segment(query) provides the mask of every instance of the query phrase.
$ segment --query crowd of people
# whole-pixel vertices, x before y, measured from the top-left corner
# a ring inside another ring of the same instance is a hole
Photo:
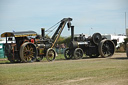
[[[66,45],[63,43],[61,44],[56,44],[55,49],[58,55],[59,54],[63,54],[65,49],[66,49]]]

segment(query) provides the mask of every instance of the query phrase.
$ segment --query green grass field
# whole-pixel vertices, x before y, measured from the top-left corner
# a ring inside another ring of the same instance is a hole
[[[0,61],[0,85],[127,85],[128,83],[128,59],[125,54],[126,53],[116,53],[113,57],[109,58],[88,58],[77,60],[64,60],[63,56],[59,57],[56,58],[58,59],[52,62],[48,62],[44,61],[31,63],[16,63],[12,64],[5,60]]]

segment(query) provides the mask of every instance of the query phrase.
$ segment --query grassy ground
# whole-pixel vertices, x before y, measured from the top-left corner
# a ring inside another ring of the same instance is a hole
[[[128,57],[127,59],[125,53],[116,53],[113,57],[109,58],[88,58],[77,60],[64,60],[63,56],[60,55],[58,55],[62,57],[58,57],[56,61],[50,62],[43,61],[39,62],[29,63],[21,63],[11,64],[6,60],[4,60],[0,61],[0,85],[116,85],[127,85],[128,83]]]

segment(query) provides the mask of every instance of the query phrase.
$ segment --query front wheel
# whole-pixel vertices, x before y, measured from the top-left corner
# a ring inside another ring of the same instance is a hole
[[[77,59],[81,59],[83,56],[83,50],[80,48],[76,48],[74,52],[74,58]]]
[[[56,51],[55,53],[54,49],[50,48],[47,50],[46,57],[46,59],[49,61],[51,61],[55,60],[56,55]]]
[[[70,48],[66,48],[66,50],[64,52],[64,56],[66,60],[68,60],[72,58],[72,55],[69,49]]]

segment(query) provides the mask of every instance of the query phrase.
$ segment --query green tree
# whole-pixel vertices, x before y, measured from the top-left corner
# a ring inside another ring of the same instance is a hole
[[[57,42],[58,44],[62,44],[65,39],[65,37],[59,37],[58,41]]]
[[[69,43],[70,43],[71,39],[70,35],[69,37],[65,38],[67,37],[60,37],[57,42],[58,44],[62,44],[62,43],[66,44],[67,47]]]
[[[70,43],[71,39],[70,35],[69,37],[68,37],[62,42],[65,43],[66,45]]]

